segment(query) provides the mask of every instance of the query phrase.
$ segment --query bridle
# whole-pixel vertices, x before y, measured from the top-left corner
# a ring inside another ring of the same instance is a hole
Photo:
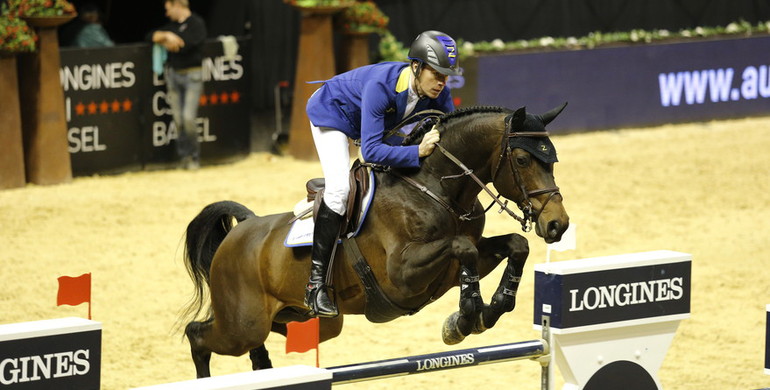
[[[505,119],[505,132],[503,133],[499,157],[492,172],[492,183],[497,179],[502,161],[507,160],[522,197],[517,203],[518,208],[522,211],[523,216],[519,216],[507,206],[509,200],[501,201],[499,192],[496,196],[480,178],[461,161],[439,143],[435,144],[439,151],[462,170],[460,174],[441,177],[441,180],[452,179],[468,176],[478,184],[494,200],[484,209],[484,213],[490,210],[495,203],[500,207],[499,213],[504,212],[521,223],[523,232],[530,231],[534,223],[554,196],[561,195],[557,186],[543,188],[528,191],[523,182],[522,177],[513,160],[513,155],[510,140],[516,137],[548,137],[549,132],[513,132],[511,124],[511,116]],[[411,185],[417,188],[431,198],[436,201],[462,221],[466,221],[481,217],[482,214],[475,217],[470,216],[473,210],[462,214],[458,213],[454,208],[423,185],[408,177],[402,175],[396,171],[388,169],[387,171]],[[550,194],[539,210],[534,210],[530,198],[544,194]],[[432,128],[438,127],[441,118],[435,117],[439,119]]]
[[[507,116],[505,120],[505,131],[502,137],[500,155],[492,172],[492,183],[496,180],[502,160],[507,159],[511,171],[522,195],[522,200],[516,203],[524,215],[523,218],[517,216],[505,206],[507,202],[502,204],[499,199],[499,194],[494,198],[497,203],[501,205],[501,213],[504,209],[510,215],[522,223],[522,229],[526,232],[530,230],[533,222],[537,220],[547,205],[555,195],[561,196],[558,186],[548,187],[528,191],[525,186],[520,172],[517,168],[513,160],[513,153],[510,140],[517,137],[549,137],[548,131],[536,132],[514,132],[511,124],[512,116]],[[530,198],[544,194],[548,194],[548,196],[541,206],[539,210],[533,212],[533,207]],[[485,190],[489,193],[492,192],[485,186]]]

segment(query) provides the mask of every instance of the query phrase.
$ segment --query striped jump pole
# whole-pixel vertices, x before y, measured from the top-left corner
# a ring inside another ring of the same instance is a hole
[[[327,368],[332,374],[332,383],[337,384],[342,384],[414,374],[494,363],[524,359],[537,359],[548,355],[549,351],[548,344],[544,339],[536,340],[442,352],[391,359],[358,364],[345,365]],[[547,358],[543,364],[548,365]],[[547,366],[543,372],[547,374]]]

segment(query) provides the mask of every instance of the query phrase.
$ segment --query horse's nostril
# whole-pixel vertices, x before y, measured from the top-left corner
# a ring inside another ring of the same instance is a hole
[[[548,230],[548,236],[551,238],[556,238],[559,233],[560,229],[560,223],[557,221],[551,221],[550,223],[549,221],[547,232]]]

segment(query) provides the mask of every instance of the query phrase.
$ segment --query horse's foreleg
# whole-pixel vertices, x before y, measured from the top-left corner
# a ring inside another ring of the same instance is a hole
[[[452,255],[458,259],[461,265],[459,278],[460,292],[459,311],[451,315],[445,322],[442,334],[444,342],[449,345],[461,342],[467,335],[471,334],[474,329],[484,305],[481,295],[479,282],[480,278],[477,265],[479,253],[476,247],[467,238],[459,237],[452,241]]]
[[[494,268],[502,259],[507,257],[507,263],[498,287],[493,296],[490,304],[483,309],[481,317],[475,327],[474,333],[480,333],[494,326],[503,313],[514,311],[516,300],[516,295],[523,272],[525,263],[529,253],[527,239],[517,234],[511,234],[489,238],[484,238],[479,242],[480,262],[484,268],[491,266],[490,270]]]

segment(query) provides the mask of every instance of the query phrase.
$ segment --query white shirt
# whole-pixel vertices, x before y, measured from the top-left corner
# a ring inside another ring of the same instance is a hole
[[[414,89],[414,85],[413,74],[410,74],[408,91],[407,104],[402,119],[406,118],[414,109],[416,105],[419,100],[419,96]]]

